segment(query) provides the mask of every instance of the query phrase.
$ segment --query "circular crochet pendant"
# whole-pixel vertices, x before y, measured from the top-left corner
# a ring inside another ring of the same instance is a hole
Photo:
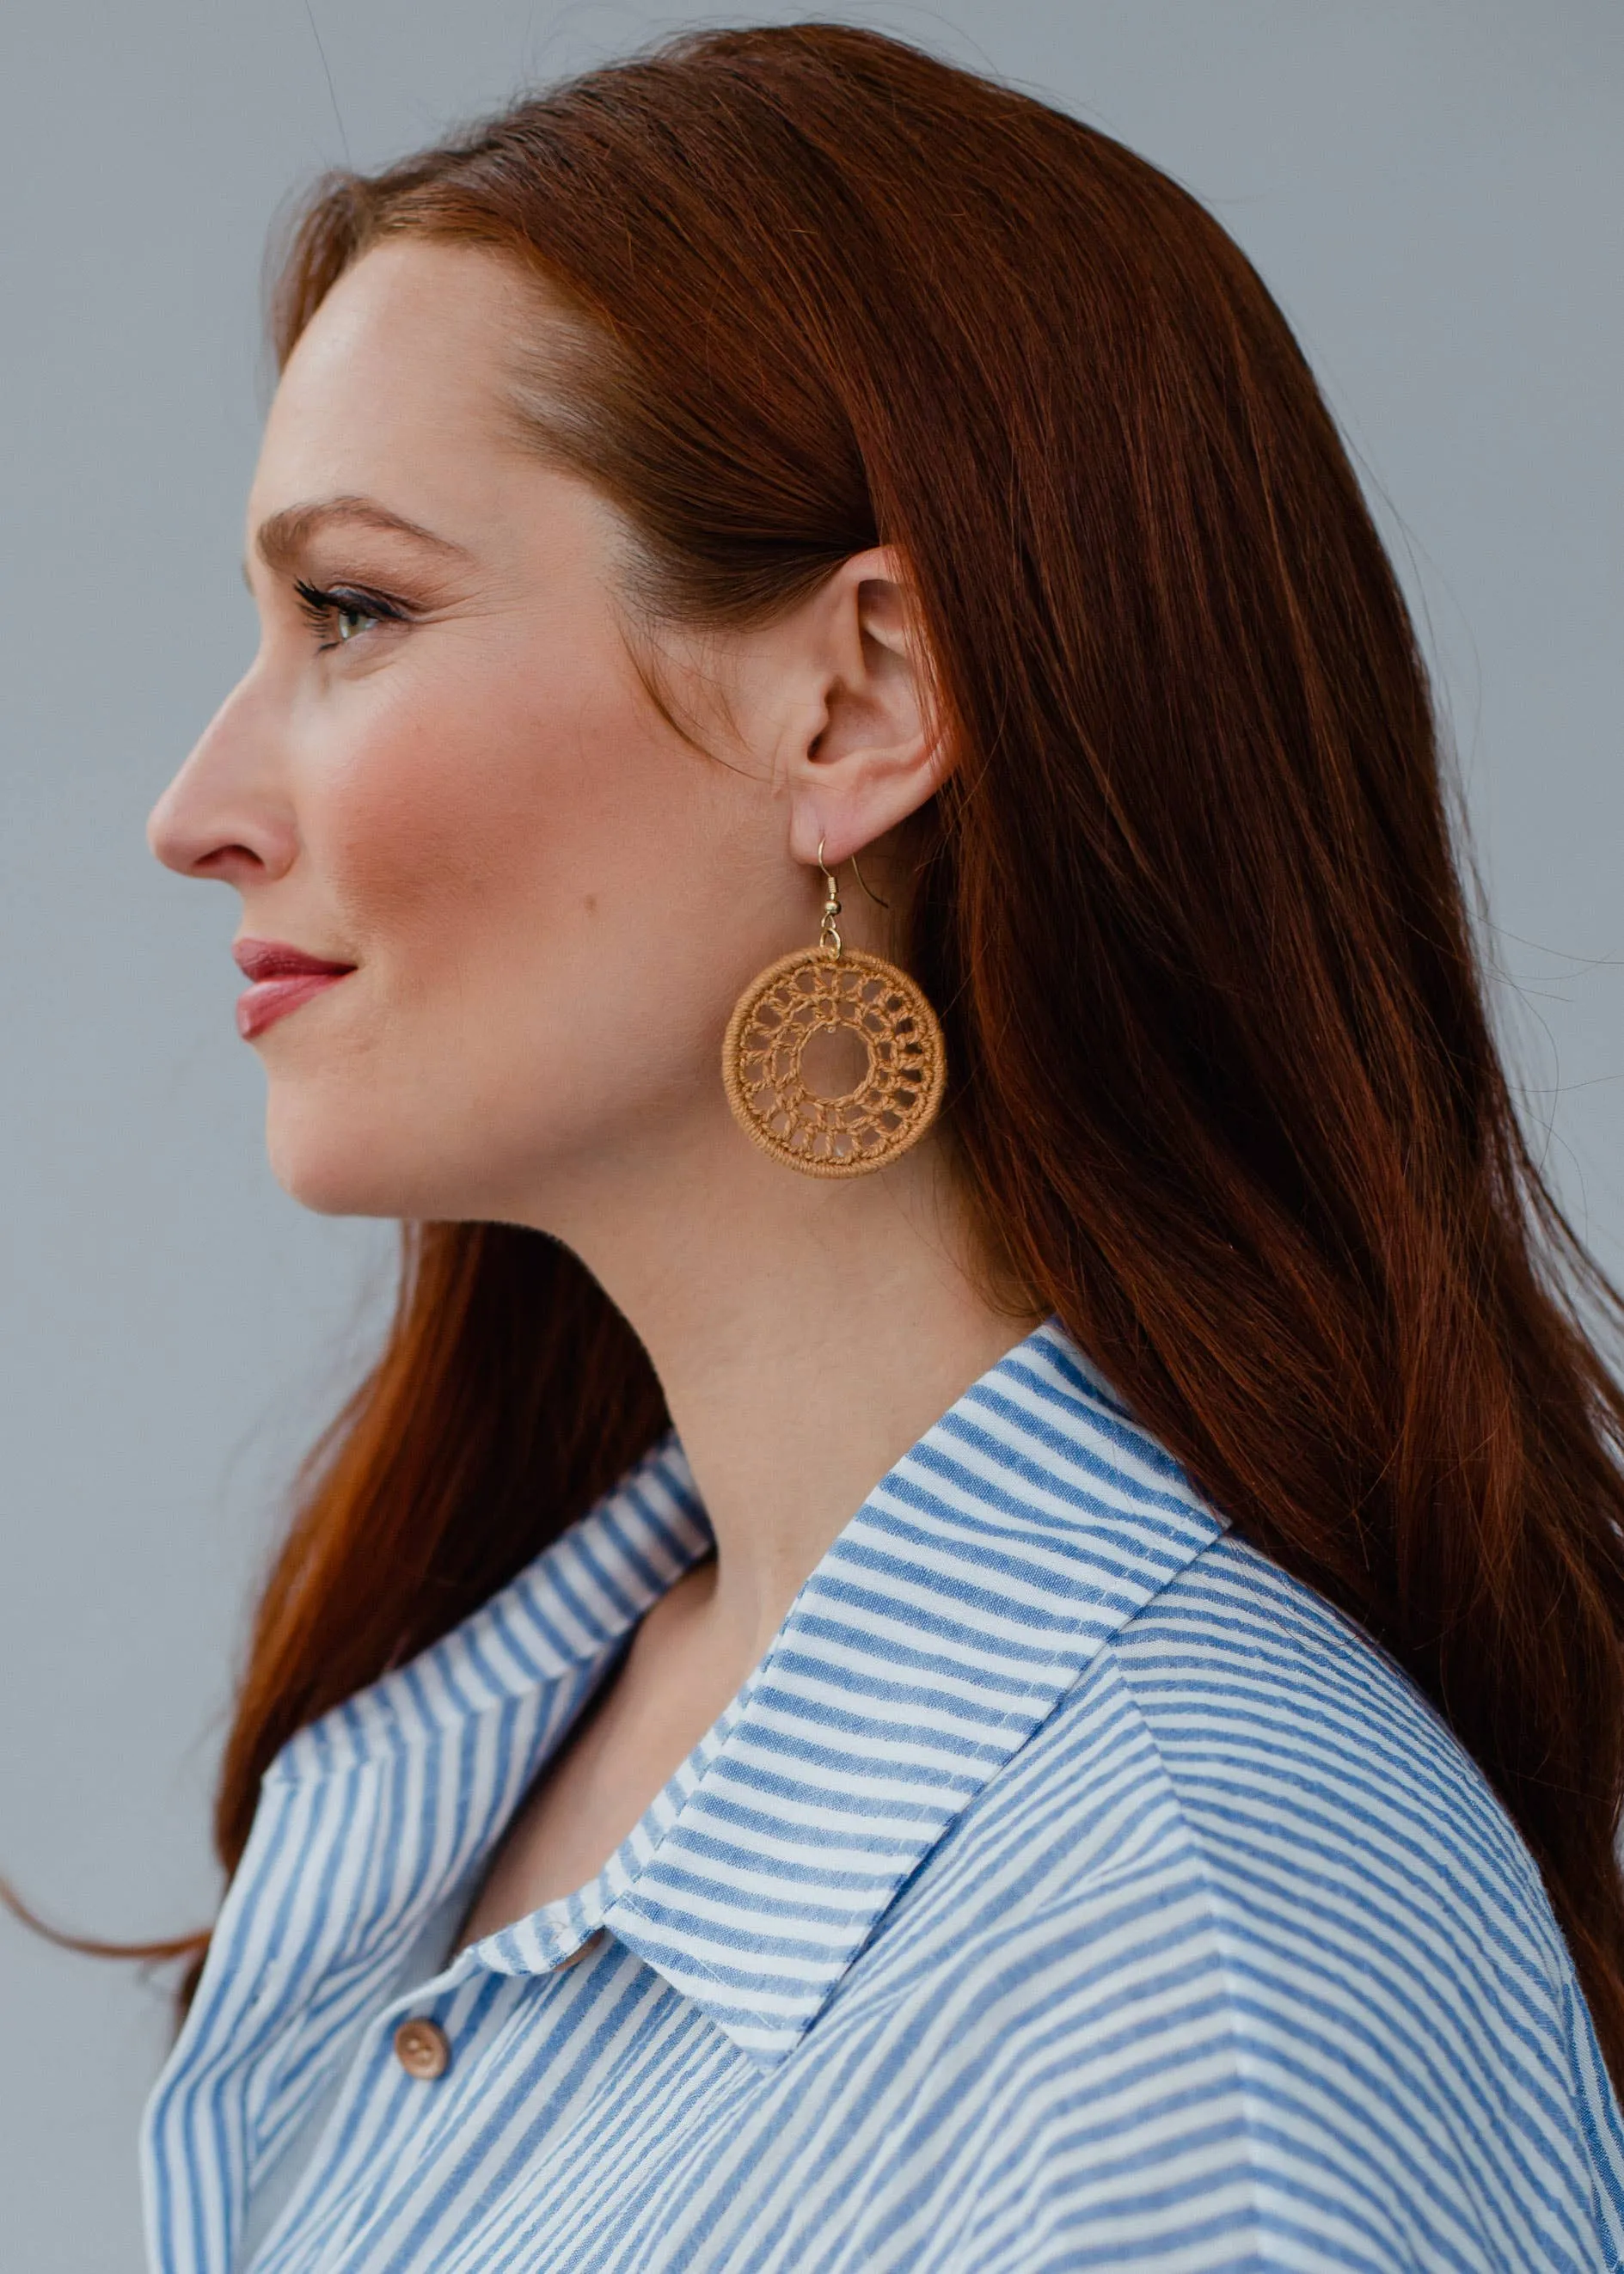
[[[945,1078],[945,1053],[940,1026],[923,991],[898,968],[863,951],[821,946],[791,953],[761,973],[742,993],[730,1020],[723,1050],[723,1077],[730,1106],[741,1126],[761,1149],[787,1166],[820,1178],[854,1177],[883,1168],[918,1141],[936,1117]]]

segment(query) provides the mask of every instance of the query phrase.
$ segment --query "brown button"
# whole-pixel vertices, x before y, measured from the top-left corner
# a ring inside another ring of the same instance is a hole
[[[401,2022],[395,2032],[394,2049],[402,2068],[414,2078],[431,2082],[443,2075],[451,2063],[451,2048],[444,2031],[432,2021],[413,2017]]]
[[[589,1955],[601,1945],[605,1939],[605,1930],[598,1929],[573,1952],[562,1960],[553,1970],[561,1971],[575,1965]]]

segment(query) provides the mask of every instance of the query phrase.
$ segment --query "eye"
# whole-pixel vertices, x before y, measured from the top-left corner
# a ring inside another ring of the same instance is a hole
[[[381,622],[402,621],[403,611],[380,595],[350,587],[320,588],[298,579],[294,586],[302,613],[306,621],[320,636],[317,651],[326,651],[347,644]]]

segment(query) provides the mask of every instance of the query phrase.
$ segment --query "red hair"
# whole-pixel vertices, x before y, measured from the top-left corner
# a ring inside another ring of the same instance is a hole
[[[1540,1865],[1615,2077],[1624,2076],[1624,1904],[1613,1849],[1624,1778],[1624,1400],[1578,1321],[1577,1299],[1612,1303],[1530,1158],[1492,1037],[1447,825],[1429,685],[1401,596],[1334,425],[1286,321],[1240,250],[1190,195],[1116,141],[1038,102],[865,30],[809,25],[695,35],[562,87],[380,175],[329,177],[297,223],[274,305],[282,357],[343,270],[381,238],[416,234],[492,247],[540,276],[575,315],[516,343],[534,439],[615,499],[643,538],[642,600],[673,618],[738,621],[771,614],[861,547],[891,543],[908,562],[958,767],[926,816],[906,959],[942,1011],[955,1157],[991,1241],[1037,1309],[1052,1309],[1241,1533],[1353,1617],[1409,1671],[1483,1769]],[[228,1872],[243,1852],[263,1770],[294,1730],[451,1626],[548,1543],[666,1426],[661,1395],[640,1344],[582,1267],[546,1239],[511,1228],[430,1225],[410,1231],[400,1309],[379,1367],[327,1439],[259,1609],[221,1781],[215,1833]]]

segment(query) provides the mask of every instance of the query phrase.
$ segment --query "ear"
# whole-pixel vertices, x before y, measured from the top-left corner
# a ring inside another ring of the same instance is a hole
[[[831,867],[861,852],[925,804],[946,774],[926,655],[901,558],[891,548],[874,548],[846,559],[811,598],[798,632],[807,702],[785,759],[792,858],[809,865],[817,860],[820,847]]]

